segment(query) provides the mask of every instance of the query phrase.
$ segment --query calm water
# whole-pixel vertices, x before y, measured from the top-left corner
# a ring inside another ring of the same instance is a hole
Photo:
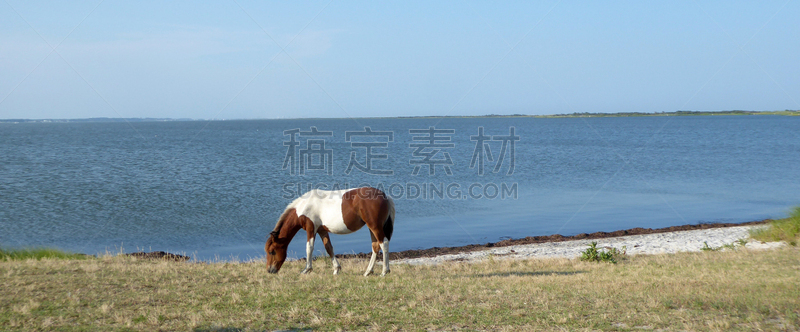
[[[203,259],[238,257],[242,259],[262,256],[264,240],[286,203],[309,186],[352,187],[363,183],[392,189],[398,212],[392,250],[491,242],[510,237],[606,231],[636,227],[660,227],[707,222],[740,222],[785,216],[789,208],[800,202],[800,117],[764,116],[722,116],[716,117],[581,118],[565,119],[497,118],[475,119],[371,119],[100,123],[0,123],[0,244],[4,246],[51,246],[88,253],[145,250],[181,252]],[[450,156],[450,176],[442,164],[436,164],[432,175],[423,157],[431,148],[418,151],[409,144],[426,143],[427,134],[410,134],[409,129],[452,129],[435,135],[450,138],[452,145],[432,155],[434,161]],[[333,136],[296,136],[295,152],[311,151],[311,166],[300,176],[298,160],[288,160],[296,174],[283,167],[290,141],[283,131],[297,128],[308,133],[312,126]],[[363,229],[352,235],[331,237],[337,252],[368,252],[369,232]],[[484,130],[493,159],[485,158],[484,175],[470,165],[480,127]],[[372,149],[373,165],[367,171],[393,171],[392,175],[367,174],[355,168],[346,173],[352,155],[363,166],[368,149],[358,142],[384,143]],[[515,167],[510,175],[511,147],[507,146],[498,173],[492,173],[511,126],[519,138],[513,147]],[[347,141],[346,132],[365,130],[392,132],[392,141],[386,136],[353,136]],[[290,247],[295,253],[304,256],[304,233]],[[312,151],[321,145],[305,145],[323,139],[330,158]],[[415,161],[423,161],[419,174],[413,176]],[[496,192],[505,185],[510,198]]]

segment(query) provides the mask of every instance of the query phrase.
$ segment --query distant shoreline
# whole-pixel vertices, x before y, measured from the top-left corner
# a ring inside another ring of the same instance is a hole
[[[358,119],[427,119],[450,118],[581,118],[604,117],[649,117],[672,116],[735,116],[758,115],[800,116],[800,110],[768,111],[755,111],[734,110],[730,111],[690,111],[656,112],[652,113],[640,112],[596,113],[587,112],[564,114],[538,115],[518,114],[457,115],[431,116],[407,116],[385,117],[354,117]],[[171,118],[111,118],[100,117],[96,118],[66,119],[0,119],[0,123],[97,123],[154,122],[191,121],[238,121],[261,120],[299,120],[322,119],[328,120],[345,118],[296,118],[274,119],[209,119]]]

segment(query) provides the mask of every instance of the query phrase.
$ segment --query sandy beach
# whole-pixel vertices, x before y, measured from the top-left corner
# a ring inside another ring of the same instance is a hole
[[[414,265],[423,264],[437,264],[456,261],[477,261],[489,258],[498,259],[557,258],[578,258],[585,249],[593,242],[597,242],[597,248],[624,250],[627,255],[665,254],[683,252],[694,252],[699,251],[707,245],[711,248],[716,248],[724,245],[739,244],[740,240],[747,241],[745,248],[756,250],[771,249],[785,245],[784,241],[766,243],[750,239],[749,230],[764,225],[751,225],[747,226],[727,227],[670,232],[624,236],[596,239],[586,239],[496,247],[467,252],[440,255],[432,257],[425,257],[401,259],[394,262]]]

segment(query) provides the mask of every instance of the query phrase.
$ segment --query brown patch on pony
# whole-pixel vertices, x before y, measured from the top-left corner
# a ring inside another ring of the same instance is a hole
[[[309,241],[316,236],[316,230],[314,226],[314,222],[311,219],[304,215],[302,215],[296,218],[301,228],[305,230],[307,234],[307,241]]]
[[[356,201],[358,195],[352,194],[358,190],[352,190],[345,193],[342,198],[342,216],[344,223],[348,229],[352,232],[354,232],[362,228],[366,224],[360,217]]]
[[[362,187],[348,191],[342,196],[342,216],[345,224],[350,231],[357,231],[366,224],[373,235],[379,242],[383,242],[385,235],[383,229],[384,224],[387,220],[389,215],[389,199],[383,192],[375,188]]]

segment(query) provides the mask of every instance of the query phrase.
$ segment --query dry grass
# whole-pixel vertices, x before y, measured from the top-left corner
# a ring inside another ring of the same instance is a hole
[[[588,330],[754,330],[797,329],[800,325],[800,248],[788,247],[771,251],[744,250],[653,256],[635,256],[615,265],[566,260],[492,260],[474,264],[458,263],[435,266],[412,266],[395,264],[389,277],[362,277],[365,261],[344,260],[342,274],[333,278],[328,262],[317,261],[312,275],[298,275],[303,266],[298,262],[287,263],[279,275],[267,275],[263,262],[198,264],[141,260],[120,256],[86,260],[57,260],[49,259],[0,262],[0,330],[187,330],[210,331],[296,329],[333,330]]]

